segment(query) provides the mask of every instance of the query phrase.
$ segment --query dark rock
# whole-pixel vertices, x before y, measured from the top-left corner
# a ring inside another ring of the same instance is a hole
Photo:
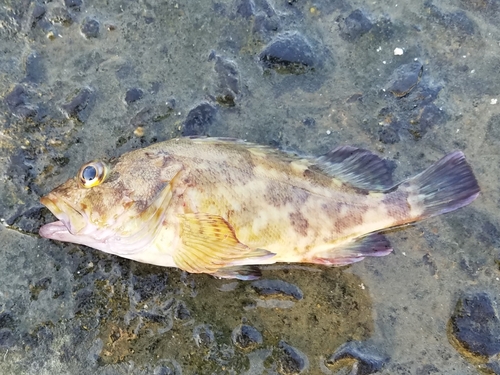
[[[277,280],[261,279],[262,280],[257,280],[251,283],[252,288],[261,296],[286,297],[292,297],[297,300],[301,300],[303,297],[303,292],[296,286],[287,282],[281,280]]]
[[[408,94],[416,86],[419,81],[423,71],[423,66],[420,62],[416,61],[411,63],[405,64],[397,68],[392,75],[388,89],[394,96],[398,97],[402,97]]]
[[[385,126],[383,126],[379,129],[378,134],[378,138],[380,142],[391,145],[400,141],[401,139],[399,135],[399,129],[401,126],[399,122],[398,123],[392,124]]]
[[[26,81],[34,83],[39,83],[45,80],[46,73],[45,72],[45,68],[41,57],[38,53],[34,52],[29,54],[26,60],[25,64],[26,76]]]
[[[11,329],[5,328],[0,328],[0,348],[5,349],[12,348],[15,344],[15,340],[14,335]]]
[[[0,314],[0,328],[4,328],[15,329],[15,324],[14,319],[10,313],[5,311],[1,313]]]
[[[236,9],[236,13],[241,16],[247,19],[255,15],[255,4],[253,0],[240,0],[237,2]]]
[[[207,102],[203,102],[194,108],[190,110],[183,125],[182,132],[182,136],[203,135],[207,135],[209,128],[213,123],[215,119],[217,112],[217,108],[213,105]]]
[[[80,11],[83,3],[83,0],[64,0],[64,3],[66,7],[70,8],[75,11]]]
[[[241,349],[249,350],[253,350],[257,346],[262,344],[263,340],[262,336],[259,331],[257,331],[254,327],[247,325],[240,325],[233,330],[232,335],[232,340],[234,345]]]
[[[216,99],[218,103],[222,105],[233,106],[235,105],[235,100],[240,91],[239,84],[239,72],[236,63],[228,59],[216,55],[215,60],[215,64],[214,68],[217,74],[218,80],[217,89],[219,94],[218,94]]]
[[[419,126],[420,133],[423,135],[433,126],[444,122],[445,118],[445,113],[432,103],[430,103],[421,109],[417,119]]]
[[[313,68],[318,64],[318,60],[314,53],[311,45],[303,35],[297,32],[287,32],[279,35],[266,46],[259,56],[264,67],[274,69],[278,71],[286,73],[288,72],[298,74],[305,72],[305,68]]]
[[[316,122],[314,118],[310,117],[307,117],[302,120],[303,125],[304,125],[309,128],[314,128],[316,124]]]
[[[215,336],[213,332],[209,326],[205,324],[203,324],[195,327],[193,331],[193,337],[197,346],[210,347],[215,343]]]
[[[280,21],[278,17],[271,17],[267,16],[264,12],[258,12],[254,18],[253,26],[252,31],[255,33],[262,33],[267,36],[271,32],[276,32],[280,30]]]
[[[99,37],[100,27],[100,23],[95,19],[88,17],[86,17],[83,21],[80,29],[82,34],[88,39],[95,38]]]
[[[429,1],[425,2],[425,6],[428,10],[430,18],[436,20],[440,24],[446,28],[447,30],[454,31],[458,36],[463,37],[474,35],[477,28],[476,23],[470,19],[464,11],[460,10],[455,12],[447,13],[442,11],[434,5]]]
[[[485,364],[485,368],[491,372],[496,375],[500,375],[500,360],[496,360],[498,361],[495,361]]]
[[[35,7],[34,5],[32,16],[33,16],[33,20],[37,21],[41,19],[46,13],[46,9],[44,5],[43,4],[35,3]]]
[[[127,91],[125,97],[125,101],[128,105],[139,100],[143,97],[144,91],[139,88],[132,88],[128,90]]]
[[[28,98],[28,94],[24,87],[18,84],[13,90],[4,97],[6,103],[12,114],[19,118],[23,119],[32,118],[36,117],[38,113],[38,107],[27,102]]]
[[[60,105],[65,115],[69,118],[74,118],[83,123],[87,120],[94,102],[95,96],[94,92],[89,88],[83,88],[77,92],[75,96],[67,103]]]
[[[280,355],[278,359],[279,367],[279,372],[282,374],[299,374],[304,371],[309,367],[309,362],[307,356],[303,353],[297,349],[289,345],[285,341],[280,341],[278,346],[281,351]]]
[[[357,342],[347,342],[339,347],[332,356],[327,359],[326,363],[333,365],[338,361],[347,358],[353,359],[357,361],[356,372],[352,372],[352,374],[359,375],[368,375],[380,371],[385,364],[389,361],[389,358],[376,353],[371,352],[372,349],[366,349],[363,343]]]
[[[349,41],[354,41],[358,39],[363,35],[369,32],[372,28],[373,24],[364,12],[359,9],[355,9],[340,25],[340,36]]]
[[[57,7],[52,9],[48,16],[48,20],[53,24],[61,24],[66,27],[71,25],[73,23],[73,19],[67,8]]]
[[[191,317],[191,313],[190,312],[187,308],[184,302],[180,301],[176,306],[174,314],[174,317],[179,320],[186,320],[190,318]]]
[[[450,319],[451,327],[451,333],[464,349],[473,355],[485,357],[490,357],[500,353],[500,320],[497,313],[494,308],[493,303],[489,296],[485,293],[478,293],[476,294],[463,296],[457,302],[454,313]]]

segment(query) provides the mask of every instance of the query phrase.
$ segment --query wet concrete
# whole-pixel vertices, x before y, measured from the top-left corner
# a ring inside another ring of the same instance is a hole
[[[236,0],[185,2],[169,1],[1,1],[0,10],[0,244],[0,372],[4,374],[56,374],[77,373],[114,374],[266,374],[289,373],[329,374],[368,371],[384,374],[459,374],[498,373],[498,358],[463,354],[449,339],[448,323],[463,295],[487,293],[493,307],[498,303],[500,283],[499,254],[500,133],[499,14],[496,1],[377,2]],[[448,152],[463,149],[478,178],[483,194],[469,207],[389,234],[395,254],[338,269],[281,265],[263,268],[264,284],[223,280],[135,263],[84,247],[41,239],[36,233],[40,225],[54,219],[38,201],[39,197],[75,174],[82,162],[121,153],[159,141],[190,133],[241,138],[301,153],[318,155],[345,143],[374,151],[395,165],[395,181],[417,173]],[[357,345],[349,360],[333,361],[352,341]]]

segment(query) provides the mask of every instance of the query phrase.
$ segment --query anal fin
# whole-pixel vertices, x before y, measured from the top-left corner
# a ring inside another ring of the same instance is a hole
[[[211,275],[219,278],[230,279],[238,279],[247,281],[251,280],[255,280],[261,277],[261,271],[258,266],[250,265],[245,266],[237,266],[221,268],[216,272]]]
[[[311,262],[319,264],[339,266],[343,266],[360,261],[369,256],[374,257],[385,256],[392,252],[392,248],[386,237],[378,233],[373,233],[366,236],[362,237],[338,247],[334,247],[328,251],[316,254],[315,255]]]

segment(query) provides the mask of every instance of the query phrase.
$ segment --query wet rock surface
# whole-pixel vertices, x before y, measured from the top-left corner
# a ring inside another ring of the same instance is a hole
[[[346,0],[290,1],[248,0],[209,2],[150,1],[140,2],[77,0],[47,1],[5,1],[0,12],[0,242],[0,374],[228,374],[332,373],[375,371],[382,374],[455,374],[499,373],[495,342],[495,328],[479,321],[481,316],[493,321],[499,274],[500,221],[498,217],[500,131],[498,61],[499,7],[496,1],[354,3]],[[262,284],[217,279],[133,262],[78,245],[45,240],[36,235],[40,226],[56,219],[39,202],[39,197],[75,175],[83,162],[117,156],[121,153],[185,134],[236,137],[306,155],[320,155],[337,146],[349,144],[372,150],[396,166],[396,182],[418,173],[449,151],[463,149],[483,188],[478,200],[465,209],[388,234],[395,253],[382,259],[370,259],[340,270],[292,263],[263,267]],[[446,329],[451,316],[473,339],[474,353],[464,345],[450,346]],[[478,294],[461,296],[471,315],[463,318],[453,313],[457,296],[472,288],[487,293],[490,302],[477,302]],[[339,360],[328,364],[333,352]],[[353,341],[361,345],[347,350]]]
[[[365,347],[364,343],[356,342],[348,342],[337,349],[335,353],[330,356],[326,361],[326,363],[333,366],[333,368],[337,367],[343,360],[350,359],[355,361],[351,369],[351,374],[362,375],[374,374],[380,371],[389,360],[389,358],[378,353],[375,349]]]

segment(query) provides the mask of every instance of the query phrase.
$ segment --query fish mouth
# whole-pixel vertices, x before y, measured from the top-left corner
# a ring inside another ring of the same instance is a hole
[[[64,241],[60,238],[63,236],[65,237],[69,235],[74,236],[89,224],[85,214],[79,211],[63,200],[51,193],[49,194],[41,198],[40,202],[48,208],[59,220],[59,221],[46,224],[40,228],[39,233],[42,237]]]

